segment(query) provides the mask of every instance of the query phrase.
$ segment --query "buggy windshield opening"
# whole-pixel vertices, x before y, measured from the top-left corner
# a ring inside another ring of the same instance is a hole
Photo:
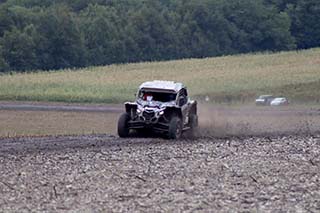
[[[176,94],[174,93],[159,92],[151,91],[145,91],[143,90],[139,92],[138,98],[144,101],[151,101],[168,102],[175,101],[176,99]]]

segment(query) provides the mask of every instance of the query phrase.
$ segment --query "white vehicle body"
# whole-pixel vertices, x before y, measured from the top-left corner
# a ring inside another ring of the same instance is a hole
[[[275,98],[275,99],[271,101],[270,105],[272,106],[287,105],[289,104],[287,103],[289,103],[287,99],[283,97],[277,97],[279,98]]]
[[[270,105],[271,101],[275,98],[271,95],[262,95],[258,97],[255,101],[256,105],[266,106]]]

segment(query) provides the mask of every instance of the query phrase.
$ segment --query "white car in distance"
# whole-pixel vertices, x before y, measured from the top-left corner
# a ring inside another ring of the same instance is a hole
[[[274,98],[272,95],[262,95],[258,97],[255,101],[256,105],[259,106],[269,106],[271,102]]]
[[[272,106],[277,106],[288,105],[289,103],[289,101],[284,97],[278,97],[274,99],[273,99],[270,104]]]

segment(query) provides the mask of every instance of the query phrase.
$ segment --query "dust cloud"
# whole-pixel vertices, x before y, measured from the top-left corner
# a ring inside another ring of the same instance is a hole
[[[205,104],[199,104],[198,110],[199,118],[199,122],[198,137],[217,137],[240,136],[266,136],[270,135],[303,134],[314,134],[320,131],[320,109],[312,109],[305,107],[294,107],[290,106],[280,107],[262,106],[264,107],[250,106],[216,106]]]

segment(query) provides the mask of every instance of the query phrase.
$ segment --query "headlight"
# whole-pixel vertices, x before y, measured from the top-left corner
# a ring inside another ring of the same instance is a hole
[[[164,111],[160,111],[159,114],[159,115],[163,115],[164,113]]]
[[[140,115],[141,111],[140,109],[139,109],[137,109],[137,113],[139,113]]]

